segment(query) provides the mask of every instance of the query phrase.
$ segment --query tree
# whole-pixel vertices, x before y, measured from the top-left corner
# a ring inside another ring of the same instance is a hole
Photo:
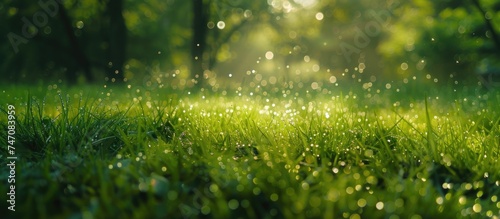
[[[78,77],[77,73],[79,69],[83,71],[86,80],[90,82],[94,82],[94,78],[90,70],[91,66],[89,61],[87,57],[82,50],[80,45],[74,33],[73,26],[71,25],[73,22],[69,16],[66,9],[64,5],[59,2],[57,2],[59,9],[59,16],[64,29],[65,34],[69,42],[69,53],[74,59],[78,65],[69,65],[69,71],[66,72],[66,77],[68,80],[68,82],[73,84],[76,83]]]
[[[14,80],[31,79],[66,79],[68,83],[74,84],[81,80],[94,83],[96,76],[101,76],[99,69],[110,79],[114,78],[118,82],[122,82],[124,77],[123,72],[123,67],[127,59],[126,49],[127,45],[127,30],[123,16],[124,0],[103,0],[67,1],[47,0],[30,2],[8,1],[0,10],[2,18],[1,23],[8,29],[0,31],[8,40],[2,42],[2,47],[11,47],[0,52],[3,57],[7,57],[1,67],[2,72],[18,72],[7,77]]]
[[[107,0],[106,7],[104,12],[104,16],[108,21],[104,28],[108,30],[106,40],[109,46],[107,49],[107,59],[109,63],[106,76],[110,79],[114,79],[118,82],[123,82],[124,74],[123,67],[126,61],[127,34],[127,30],[124,18],[122,14],[124,8],[124,4],[123,0]]]
[[[192,59],[191,63],[192,63],[191,71],[192,79],[197,80],[197,86],[203,86],[205,75],[204,77],[204,72],[207,68],[204,54],[206,49],[207,33],[208,28],[207,25],[210,14],[209,11],[210,1],[198,0],[193,0],[192,9],[193,16],[192,21],[193,37],[192,35],[191,51]]]
[[[484,9],[480,1],[478,0],[471,0],[473,4],[477,9],[482,17],[484,21],[484,24],[491,35],[489,38],[494,44],[496,48],[497,52],[500,52],[500,37],[498,33],[497,28],[494,27],[492,20],[492,16],[489,12]],[[496,7],[498,11],[498,8],[500,8],[500,3],[496,3],[495,7]]]
[[[191,26],[192,30],[191,43],[191,78],[197,81],[196,86],[201,87],[206,86],[206,81],[211,75],[205,74],[208,69],[209,73],[217,63],[217,56],[223,47],[228,43],[232,36],[237,33],[250,24],[250,21],[258,22],[261,14],[267,13],[269,5],[265,2],[261,1],[249,1],[251,2],[223,0],[221,1],[207,0],[193,0],[192,5],[192,14],[193,14]]]

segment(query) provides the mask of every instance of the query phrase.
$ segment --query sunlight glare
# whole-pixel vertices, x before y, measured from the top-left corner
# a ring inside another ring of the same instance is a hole
[[[302,7],[306,8],[314,6],[317,2],[317,0],[294,0],[296,3],[302,5]]]

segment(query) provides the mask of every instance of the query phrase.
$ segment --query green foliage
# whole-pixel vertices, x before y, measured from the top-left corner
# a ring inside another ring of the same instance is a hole
[[[104,78],[106,83],[121,81],[122,77],[129,83],[144,85],[161,81],[173,73],[177,77],[167,79],[179,87],[189,87],[202,77],[207,79],[206,84],[217,90],[225,84],[247,80],[245,73],[254,71],[265,79],[274,76],[273,81],[294,81],[323,83],[332,76],[338,77],[344,73],[361,72],[356,77],[366,83],[398,81],[408,79],[429,77],[443,84],[474,84],[478,82],[475,73],[478,63],[485,59],[498,60],[498,46],[495,42],[495,33],[500,31],[499,23],[498,2],[493,0],[432,2],[427,0],[400,1],[310,1],[215,1],[211,0],[201,1],[206,12],[206,23],[198,27],[205,30],[201,69],[192,69],[194,32],[192,2],[176,0],[163,1],[153,0],[143,2],[123,1],[124,7],[121,13],[126,26],[126,32],[110,31],[116,26],[110,16],[109,1],[86,0],[82,1],[65,1],[54,16],[47,16],[46,25],[29,27],[31,33],[38,30],[37,34],[13,47],[9,33],[24,37],[22,32],[25,18],[32,23],[34,14],[44,11],[38,2],[7,1],[0,4],[1,23],[4,28],[0,32],[6,39],[0,46],[4,60],[0,65],[1,74],[10,81],[24,82],[49,81],[85,82],[91,79],[86,68],[98,83]],[[124,71],[115,76],[113,65],[123,65]],[[266,61],[263,54],[273,52],[272,60]],[[223,76],[229,74],[237,76],[229,80]],[[67,18],[63,18],[63,10],[68,14]]]
[[[387,59],[390,72],[397,71],[401,77],[424,77],[428,74],[442,83],[457,83],[477,82],[475,69],[481,59],[490,57],[500,49],[495,45],[492,33],[487,27],[483,16],[490,16],[495,32],[500,31],[499,20],[493,11],[495,7],[493,1],[480,1],[481,6],[489,15],[482,14],[471,1],[462,2],[456,1],[439,2],[421,1],[412,1],[412,3],[404,5],[394,12],[400,17],[393,27],[393,32],[388,39],[381,44],[379,50]],[[402,63],[406,63],[408,67],[402,68]]]

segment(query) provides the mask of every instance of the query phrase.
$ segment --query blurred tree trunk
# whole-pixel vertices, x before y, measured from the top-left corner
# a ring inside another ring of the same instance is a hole
[[[107,35],[108,39],[107,59],[110,63],[109,67],[106,74],[110,81],[113,77],[117,82],[123,82],[124,78],[123,66],[124,66],[126,59],[127,30],[124,18],[122,14],[124,7],[123,0],[108,0],[106,5],[105,14],[104,16],[108,16],[109,22],[107,25]]]
[[[193,32],[191,50],[192,59],[191,60],[191,78],[198,81],[195,87],[201,87],[205,85],[204,76],[204,70],[206,69],[204,61],[204,53],[206,48],[207,30],[207,24],[209,16],[209,11],[208,6],[210,5],[202,0],[193,0],[192,10],[194,16],[192,20],[192,28]]]
[[[486,26],[491,35],[491,38],[494,43],[497,50],[500,51],[500,39],[499,35],[496,31],[496,30],[491,21],[491,18],[487,18],[487,12],[483,8],[479,0],[472,0],[473,3],[476,8],[480,11],[481,15],[484,20]]]
[[[67,37],[68,37],[71,56],[73,56],[79,67],[83,72],[86,80],[91,83],[94,79],[91,73],[90,67],[90,62],[81,48],[74,33],[73,28],[71,24],[72,22],[64,6],[58,1],[59,7],[59,12],[60,18],[62,23]],[[69,83],[76,83],[78,76],[77,72],[78,72],[77,67],[68,66],[67,79]]]

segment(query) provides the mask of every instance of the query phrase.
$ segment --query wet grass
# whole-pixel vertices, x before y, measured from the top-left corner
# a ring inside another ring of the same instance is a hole
[[[0,212],[10,218],[319,218],[460,218],[498,218],[500,211],[500,160],[500,118],[498,110],[500,96],[493,92],[476,95],[468,95],[452,92],[430,91],[419,98],[404,92],[337,91],[296,89],[256,91],[199,92],[195,94],[185,91],[159,89],[150,91],[118,88],[78,89],[34,89],[28,92],[12,88],[3,91],[0,119],[2,130],[7,130],[7,104],[15,105],[17,118],[16,129],[16,212],[7,211],[8,203],[2,202]],[[7,194],[7,148],[1,147],[0,152],[2,159],[0,194]],[[7,140],[7,131],[1,131],[0,137]]]

